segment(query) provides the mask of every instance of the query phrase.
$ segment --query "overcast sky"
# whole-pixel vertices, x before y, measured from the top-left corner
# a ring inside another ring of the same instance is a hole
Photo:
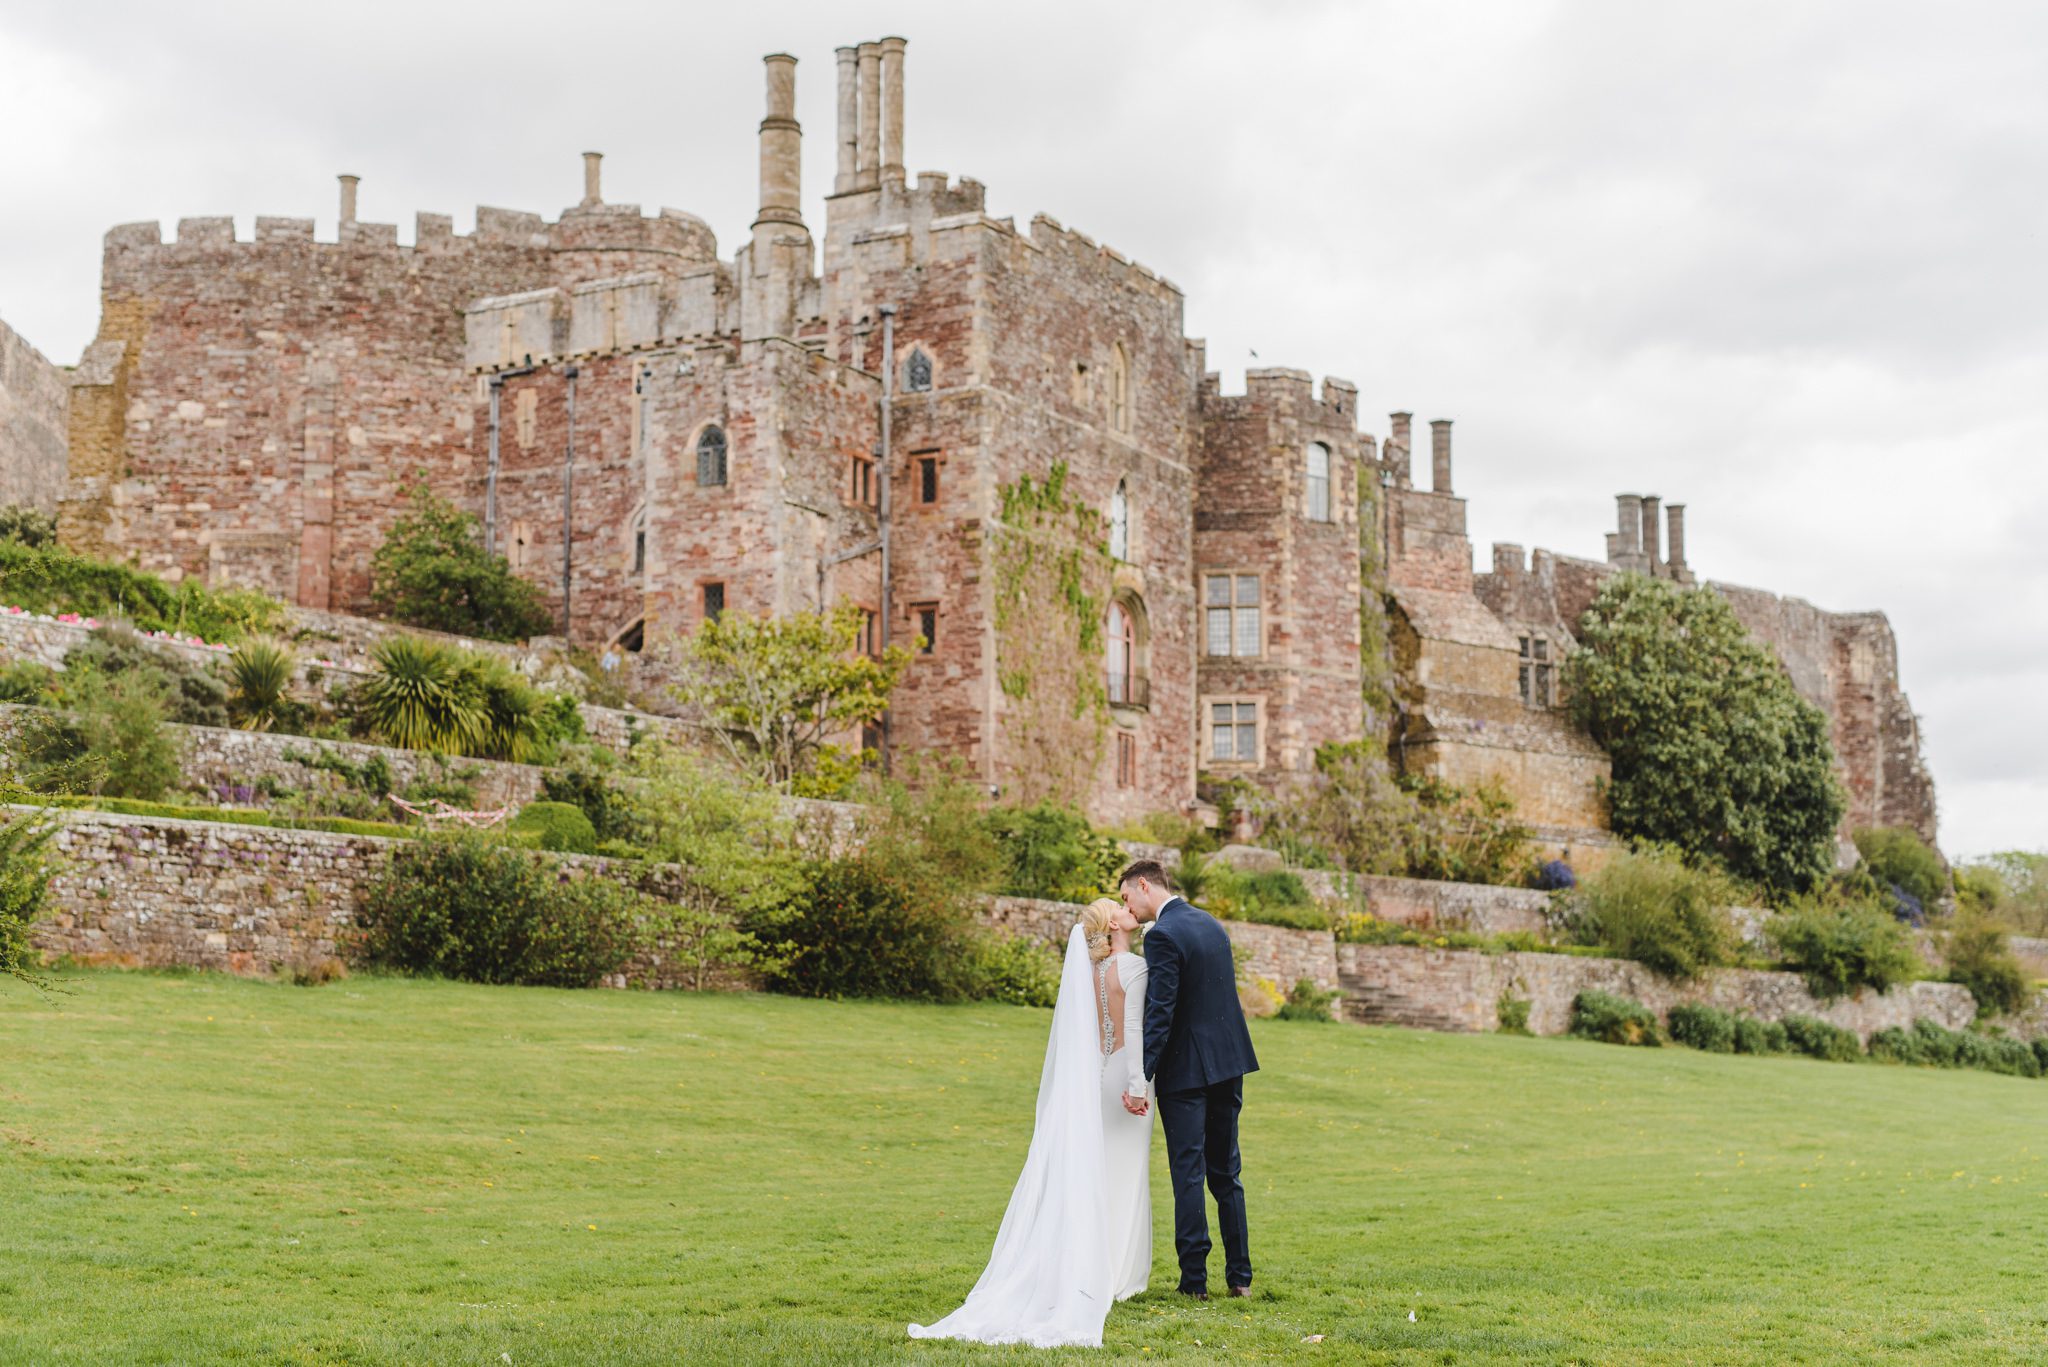
[[[73,362],[95,329],[101,235],[118,222],[233,214],[246,237],[256,214],[314,216],[332,238],[336,172],[362,174],[360,218],[411,227],[415,211],[452,212],[465,232],[477,203],[556,213],[581,197],[580,151],[604,150],[606,199],[703,215],[729,257],[753,216],[763,53],[797,55],[807,217],[817,228],[833,168],[833,47],[895,33],[907,38],[907,164],[983,179],[996,216],[1045,212],[1148,265],[1185,289],[1188,327],[1234,390],[1249,357],[1357,381],[1365,412],[1456,418],[1457,471],[1482,569],[1495,538],[1599,558],[1616,491],[1653,492],[1689,505],[1689,558],[1701,575],[1890,616],[1940,792],[1943,843],[1953,855],[2048,844],[2048,554],[2048,138],[2048,6],[2036,4],[1566,3],[927,5],[352,4],[348,6],[0,3],[0,315],[58,362]]]

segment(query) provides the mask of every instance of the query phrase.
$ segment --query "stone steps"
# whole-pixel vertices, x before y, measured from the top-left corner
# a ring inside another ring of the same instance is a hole
[[[1427,1003],[1351,974],[1339,974],[1339,984],[1343,994],[1339,1012],[1344,1020],[1366,1025],[1397,1026],[1443,1032],[1463,1032],[1468,1028],[1462,1020]]]

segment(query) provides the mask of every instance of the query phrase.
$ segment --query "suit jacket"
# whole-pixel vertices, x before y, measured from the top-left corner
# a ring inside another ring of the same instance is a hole
[[[1144,1037],[1144,1069],[1158,1093],[1195,1090],[1258,1070],[1258,1065],[1237,993],[1235,967],[1229,935],[1213,917],[1178,897],[1164,905],[1142,944],[1148,968]]]

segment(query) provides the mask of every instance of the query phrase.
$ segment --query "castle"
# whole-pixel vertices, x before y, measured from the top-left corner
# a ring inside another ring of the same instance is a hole
[[[488,543],[541,588],[573,641],[649,652],[719,612],[777,613],[850,603],[866,614],[868,643],[917,645],[888,722],[891,749],[956,755],[1008,796],[1061,790],[1105,820],[1194,807],[1199,774],[1268,782],[1310,769],[1317,744],[1384,729],[1399,765],[1459,782],[1497,778],[1547,845],[1584,850],[1604,845],[1604,755],[1558,708],[1557,667],[1602,577],[1625,568],[1688,581],[1681,507],[1627,495],[1600,561],[1495,545],[1490,572],[1475,573],[1446,420],[1431,423],[1429,488],[1413,480],[1409,414],[1396,412],[1383,439],[1362,430],[1356,385],[1291,369],[1251,370],[1243,395],[1224,395],[1169,280],[1050,218],[991,218],[980,182],[905,169],[904,39],[837,50],[837,164],[820,242],[802,214],[793,56],[767,56],[757,218],[730,260],[692,214],[605,202],[598,153],[586,154],[582,199],[557,217],[484,207],[465,237],[444,214],[419,214],[410,246],[392,225],[357,220],[355,176],[342,176],[338,232],[324,241],[310,219],[260,218],[245,242],[227,217],[123,225],[106,234],[99,334],[67,376],[0,327],[0,492],[56,509],[65,544],[179,579],[254,585],[302,606],[359,612],[369,600],[371,558],[414,479],[478,514]],[[1724,586],[1746,624],[1776,649],[1802,692],[1829,712],[1855,827],[1888,823],[1934,835],[1934,796],[1885,619]],[[1017,576],[1018,490],[1097,514],[1088,585],[1064,596],[1095,616],[1076,656],[1043,584]],[[1390,705],[1368,709],[1364,641],[1390,643]]]

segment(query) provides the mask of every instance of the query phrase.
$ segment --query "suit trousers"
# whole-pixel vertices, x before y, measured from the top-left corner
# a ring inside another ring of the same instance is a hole
[[[1241,1179],[1237,1130],[1242,1101],[1243,1077],[1234,1077],[1199,1089],[1160,1093],[1158,1100],[1174,1195],[1176,1248],[1180,1267],[1180,1291],[1207,1291],[1207,1257],[1211,1249],[1204,1192],[1205,1182],[1216,1203],[1225,1256],[1226,1281],[1229,1286],[1249,1286],[1252,1279],[1245,1200]]]

